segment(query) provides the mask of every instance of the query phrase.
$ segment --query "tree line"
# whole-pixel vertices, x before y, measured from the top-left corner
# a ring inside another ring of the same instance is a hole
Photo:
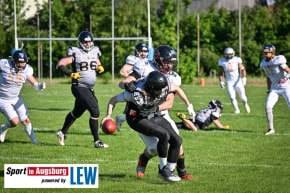
[[[238,10],[231,11],[224,9],[217,9],[211,5],[206,11],[198,13],[189,11],[190,0],[150,0],[150,12],[151,34],[153,42],[153,47],[166,44],[171,46],[178,51],[179,59],[177,69],[183,79],[183,83],[191,83],[197,76],[208,76],[212,70],[218,70],[217,62],[219,58],[223,56],[223,50],[227,47],[233,47],[237,55],[241,56],[250,76],[262,76],[263,74],[259,67],[259,63],[262,57],[262,48],[264,44],[274,44],[278,54],[283,54],[290,59],[290,37],[289,33],[290,25],[290,3],[286,0],[277,0],[274,9],[273,13],[263,6],[247,7],[242,7],[240,18]],[[25,20],[23,10],[24,0],[16,0],[17,32],[17,37],[49,38],[49,15],[51,15],[51,31],[52,37],[59,37],[76,38],[80,32],[86,30],[91,31],[96,38],[105,38],[112,37],[112,1],[104,0],[53,0],[51,4],[51,11],[47,2],[43,5],[37,4],[37,11],[33,17]],[[114,2],[114,37],[148,37],[147,0],[121,0]],[[1,38],[0,45],[0,54],[1,58],[9,57],[14,46],[15,31],[14,26],[14,8],[13,1],[7,0],[0,0],[0,16],[1,20],[0,33]],[[43,77],[48,77],[50,72],[49,41],[23,41],[23,50],[27,52],[30,58],[30,63],[34,68],[36,74],[38,71],[37,64],[41,61]],[[124,63],[127,55],[134,54],[134,46],[141,40],[115,40],[114,45],[114,71],[118,77],[118,72]],[[77,41],[66,41],[52,41],[52,68],[53,77],[62,77],[63,75],[56,70],[55,66],[60,58],[64,56],[69,46],[77,46]],[[112,46],[112,41],[96,41],[102,52],[101,60],[106,70],[107,75],[111,74]],[[239,53],[240,41],[243,52]],[[241,31],[241,41],[239,37],[239,31]],[[238,27],[241,20],[241,28]]]

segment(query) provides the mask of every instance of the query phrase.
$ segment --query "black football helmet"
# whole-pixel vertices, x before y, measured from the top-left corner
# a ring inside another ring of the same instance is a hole
[[[144,89],[151,97],[155,98],[160,96],[164,94],[164,95],[168,93],[168,88],[169,90],[167,78],[166,79],[165,75],[158,71],[153,71],[149,73],[149,74],[146,78],[144,85]],[[162,93],[163,92],[165,93]]]
[[[212,99],[208,104],[208,108],[213,109],[214,109],[218,108],[223,109],[223,107],[222,103],[218,100]]]
[[[225,47],[224,54],[225,58],[230,59],[234,57],[235,56],[235,52],[233,48],[229,47],[227,47],[226,49]]]
[[[93,37],[92,33],[87,31],[83,31],[79,34],[78,39],[79,45],[83,50],[87,52],[91,50],[94,46]]]
[[[158,67],[161,72],[165,73],[171,70],[176,67],[177,63],[177,55],[174,49],[167,45],[161,45],[155,49],[154,54],[153,60],[154,62]],[[167,65],[164,64],[167,62],[171,62],[173,65],[171,69],[168,68]]]
[[[12,60],[16,68],[19,70],[25,69],[26,65],[27,61],[28,63],[28,58],[26,53],[24,51],[20,50],[16,50],[12,55]]]
[[[140,57],[144,58],[148,56],[148,45],[144,43],[138,43],[135,47],[135,55],[136,57]]]

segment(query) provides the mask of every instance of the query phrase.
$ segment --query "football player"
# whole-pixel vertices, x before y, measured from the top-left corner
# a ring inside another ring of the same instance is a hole
[[[267,77],[267,86],[268,92],[267,90],[268,95],[266,100],[265,109],[268,125],[268,129],[265,135],[270,135],[275,133],[273,117],[273,108],[278,100],[279,96],[283,96],[287,103],[289,110],[290,108],[290,69],[287,65],[287,61],[284,55],[275,55],[276,49],[274,45],[269,44],[264,46],[263,49],[264,55],[264,59],[260,62],[260,66],[264,71]]]
[[[224,57],[222,58],[218,61],[218,65],[220,69],[219,74],[219,79],[221,88],[224,89],[226,85],[228,95],[234,108],[234,113],[239,115],[240,111],[236,98],[236,94],[237,92],[242,101],[244,106],[247,113],[250,113],[250,107],[249,107],[245,89],[246,83],[246,70],[243,64],[242,65],[242,60],[239,56],[235,56],[235,52],[233,48],[229,47],[224,49]]]
[[[184,92],[180,87],[181,83],[181,78],[177,73],[173,71],[177,63],[177,56],[175,50],[169,46],[165,45],[161,45],[155,49],[154,53],[153,62],[143,63],[138,63],[134,65],[133,71],[128,78],[124,80],[119,84],[121,88],[128,90],[134,91],[135,87],[135,83],[134,81],[140,79],[138,78],[146,77],[149,72],[154,71],[160,71],[166,75],[174,87],[172,87],[173,92],[175,93],[183,100],[187,107],[188,112],[191,116],[195,116],[192,104],[188,100]],[[156,138],[140,134],[141,139],[142,139],[146,146],[145,150],[139,157],[138,166],[137,164],[136,171],[138,176],[143,178],[148,161],[153,157],[156,156],[156,146],[158,139]],[[192,180],[194,178],[189,174],[188,174],[185,168],[183,147],[181,146],[178,159],[177,166],[177,171],[179,175],[182,179],[188,180]],[[168,96],[166,101],[162,104],[164,109],[168,109],[173,106],[174,98],[174,94],[172,93],[168,95]],[[174,129],[177,134],[179,134],[179,131],[174,122],[169,115],[168,111],[164,110],[162,113],[164,117],[169,121],[171,125]]]
[[[177,113],[177,117],[181,119],[183,121],[176,123],[176,124],[178,128],[186,129],[194,131],[198,131],[198,129],[204,129],[206,128],[213,123],[219,128],[222,129],[230,129],[230,126],[226,125],[223,125],[219,120],[219,119],[222,115],[223,107],[222,103],[218,100],[212,99],[208,104],[207,108],[200,109],[196,114],[196,116],[191,118],[187,119],[185,114],[183,113]]]
[[[148,48],[147,44],[143,43],[138,43],[135,47],[135,55],[131,55],[127,56],[126,61],[126,62],[122,67],[120,71],[120,75],[124,78],[127,78],[128,76],[132,71],[135,64],[139,59],[143,60],[147,60],[148,52]]]
[[[67,56],[60,59],[56,68],[71,78],[71,89],[72,93],[75,98],[75,101],[73,110],[67,114],[63,125],[60,131],[59,129],[56,134],[58,138],[59,144],[63,146],[65,137],[69,129],[76,119],[82,116],[87,109],[90,113],[89,124],[92,136],[93,134],[94,146],[97,148],[106,148],[109,146],[102,142],[99,137],[98,132],[99,127],[98,120],[100,114],[98,102],[94,92],[94,86],[96,82],[96,77],[98,73],[103,73],[104,69],[99,58],[101,54],[99,47],[94,45],[94,41],[92,33],[87,31],[83,31],[78,35],[78,39],[79,47],[69,47],[67,51]],[[72,71],[68,70],[67,65],[72,65]]]
[[[7,118],[7,122],[1,126],[0,131],[0,142],[5,142],[5,137],[9,127],[15,127],[21,122],[24,126],[25,131],[33,144],[36,144],[37,142],[29,115],[28,110],[23,100],[19,95],[24,84],[27,80],[37,91],[41,91],[46,88],[45,82],[40,83],[36,81],[35,77],[33,75],[33,69],[28,63],[28,57],[25,51],[19,50],[15,50],[13,54],[11,59],[1,59],[0,62],[0,110],[3,115]]]
[[[126,61],[126,62],[123,66],[120,71],[120,75],[124,78],[127,78],[132,71],[133,70],[133,66],[140,60],[143,62],[147,62],[148,58],[147,59],[148,53],[148,49],[149,51],[147,44],[143,43],[138,43],[135,47],[135,55],[131,55],[127,56]],[[117,131],[121,129],[122,122],[126,121],[126,119],[125,115],[118,115],[120,116],[116,116]]]
[[[136,82],[136,90],[123,92],[111,98],[107,107],[107,117],[103,121],[110,119],[113,110],[117,102],[127,102],[126,113],[126,118],[128,123],[131,128],[144,136],[153,137],[157,139],[156,149],[156,153],[159,157],[159,176],[165,180],[170,181],[179,181],[181,180],[179,176],[174,175],[173,170],[175,169],[179,151],[182,141],[179,135],[174,130],[168,121],[161,115],[160,110],[164,110],[161,104],[165,101],[170,90],[170,84],[165,76],[160,71],[151,71],[146,78],[140,79]]]

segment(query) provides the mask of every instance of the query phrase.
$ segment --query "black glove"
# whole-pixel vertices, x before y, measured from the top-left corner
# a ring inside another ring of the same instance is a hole
[[[145,117],[146,117],[151,114],[155,113],[159,111],[159,107],[158,105],[156,106],[149,106],[145,108],[141,109],[140,108],[139,114],[140,116]]]
[[[137,83],[136,81],[132,81],[128,83],[126,83],[125,82],[124,87],[126,91],[130,92],[134,92],[136,90],[137,86],[136,87]]]

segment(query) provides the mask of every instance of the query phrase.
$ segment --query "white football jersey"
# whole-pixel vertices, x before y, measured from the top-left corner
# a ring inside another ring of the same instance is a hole
[[[141,77],[147,77],[150,72],[155,71],[159,71],[159,70],[156,66],[155,64],[154,64],[146,58],[141,58],[143,59],[139,59],[135,65],[134,64],[133,71],[134,71],[138,73]]]
[[[168,78],[170,83],[175,85],[179,87],[181,86],[181,78],[177,72],[173,71],[169,71],[166,75]]]
[[[228,82],[235,82],[240,79],[239,66],[239,64],[242,64],[242,59],[240,57],[234,56],[233,58],[229,59],[225,58],[221,58],[218,62],[218,65],[223,68],[225,73],[227,83]]]
[[[261,61],[260,66],[265,72],[266,76],[271,80],[272,85],[276,85],[280,83],[278,82],[283,78],[285,74],[288,74],[283,70],[286,66],[287,61],[286,58],[282,55],[277,55],[279,56],[274,56],[273,60],[267,61],[264,59]]]
[[[130,55],[126,57],[126,64],[128,64],[134,66],[137,62],[139,59],[139,57],[137,57],[134,55]]]
[[[33,71],[32,67],[28,64],[27,63],[25,68],[21,70],[16,69],[14,64],[13,64],[11,60],[3,59],[1,59],[0,62],[0,98],[5,99],[13,99],[18,97],[21,90],[28,77],[33,75]]]

